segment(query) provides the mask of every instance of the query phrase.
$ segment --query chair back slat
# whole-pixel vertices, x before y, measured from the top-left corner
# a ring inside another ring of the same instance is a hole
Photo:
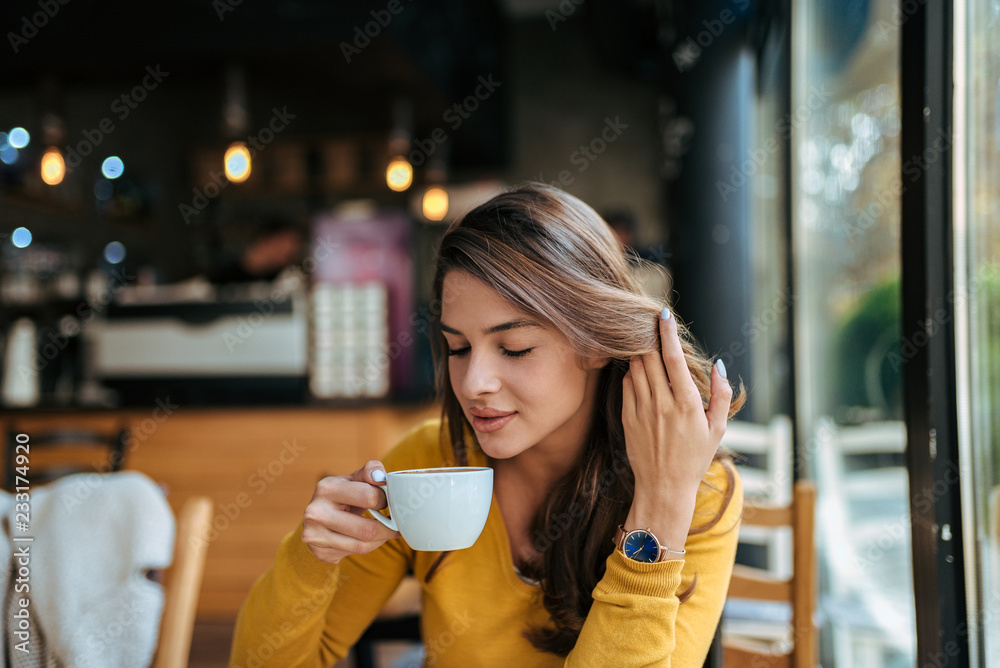
[[[729,584],[728,597],[780,602],[789,602],[792,597],[792,582],[771,577],[765,571],[740,565],[736,565]]]
[[[742,524],[751,526],[771,528],[786,527],[793,526],[794,520],[792,508],[787,506],[778,507],[774,506],[747,504],[744,508],[742,519]]]

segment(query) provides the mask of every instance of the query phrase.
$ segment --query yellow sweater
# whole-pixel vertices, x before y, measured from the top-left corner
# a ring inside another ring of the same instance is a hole
[[[348,653],[410,568],[422,584],[422,631],[428,666],[585,666],[701,668],[721,613],[733,565],[742,505],[742,486],[737,476],[732,500],[716,526],[688,537],[686,559],[646,565],[626,558],[609,543],[606,573],[593,592],[594,602],[574,650],[566,659],[538,651],[521,635],[527,626],[551,623],[541,601],[539,588],[523,582],[514,570],[506,528],[494,498],[483,533],[473,547],[448,554],[428,584],[424,576],[440,553],[412,551],[400,537],[365,556],[353,555],[332,566],[318,560],[301,540],[302,524],[281,541],[275,564],[256,581],[238,617],[230,661],[230,668],[294,667],[327,668]],[[388,471],[453,465],[450,449],[439,441],[440,420],[433,418],[413,429],[382,461]],[[727,482],[723,464],[714,461],[704,481],[722,492],[700,486],[693,525],[704,524],[721,506]],[[692,597],[680,605],[676,594],[685,590],[697,572],[697,584]],[[470,447],[469,465],[486,466],[485,454]]]

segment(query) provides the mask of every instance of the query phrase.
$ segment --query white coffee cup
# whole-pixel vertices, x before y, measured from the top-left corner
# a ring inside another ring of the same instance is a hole
[[[391,517],[386,517],[376,510],[370,510],[371,515],[390,529],[400,532],[409,546],[417,551],[442,551],[464,549],[473,545],[483,530],[491,506],[493,478],[493,469],[486,467],[448,467],[387,472],[385,490]]]

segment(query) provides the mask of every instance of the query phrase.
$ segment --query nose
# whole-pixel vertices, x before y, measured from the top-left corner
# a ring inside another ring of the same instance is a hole
[[[497,360],[493,359],[483,351],[477,353],[470,350],[464,368],[458,369],[452,368],[453,373],[458,370],[461,375],[459,384],[464,395],[469,399],[488,394],[496,393],[501,387],[500,375],[496,365]]]

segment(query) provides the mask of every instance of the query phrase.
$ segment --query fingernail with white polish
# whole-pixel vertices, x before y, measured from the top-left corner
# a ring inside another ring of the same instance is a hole
[[[660,316],[661,320],[668,320],[672,317],[670,309],[666,307],[662,309]]]
[[[385,472],[380,469],[377,469],[372,471],[371,475],[371,479],[375,482],[384,482],[386,478]]]
[[[727,371],[724,363],[721,358],[717,360],[715,365],[717,368],[721,376],[725,379],[727,379]]]

